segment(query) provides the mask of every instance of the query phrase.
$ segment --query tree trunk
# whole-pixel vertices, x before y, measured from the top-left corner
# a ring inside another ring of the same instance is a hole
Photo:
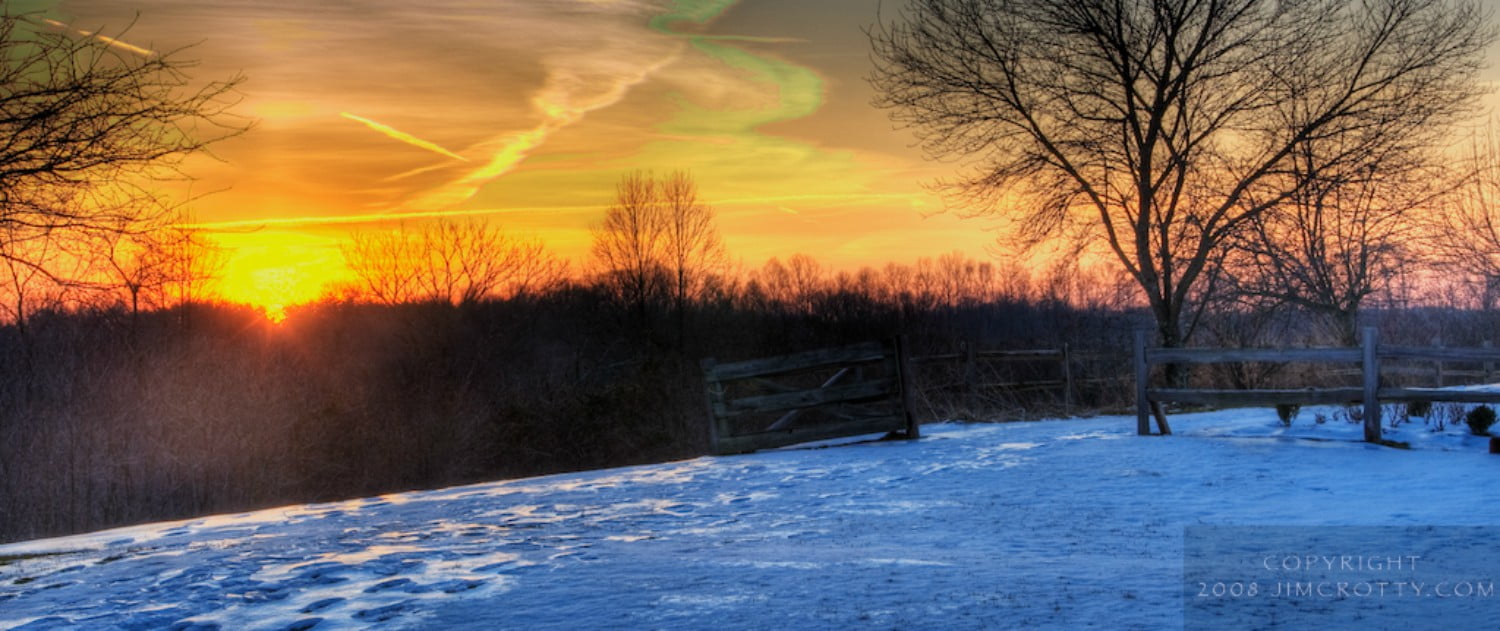
[[[1180,319],[1180,306],[1163,302],[1159,308],[1154,309],[1157,320],[1157,326],[1162,348],[1179,348],[1183,346],[1185,341]],[[1189,365],[1177,363],[1169,363],[1164,365],[1164,377],[1168,388],[1183,388],[1187,387],[1190,377]]]

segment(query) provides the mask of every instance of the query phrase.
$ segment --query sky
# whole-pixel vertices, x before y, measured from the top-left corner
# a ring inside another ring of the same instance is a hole
[[[244,75],[236,112],[256,121],[252,131],[213,147],[214,158],[189,163],[196,220],[230,253],[222,284],[226,299],[259,303],[291,303],[315,298],[324,282],[346,273],[337,246],[351,231],[385,229],[438,216],[480,218],[515,234],[541,238],[555,253],[586,266],[591,226],[600,221],[621,176],[633,170],[688,171],[715,212],[730,256],[752,270],[771,257],[807,253],[835,269],[906,261],[958,250],[982,258],[995,237],[983,225],[940,212],[944,201],[927,186],[952,168],[924,161],[909,132],[895,130],[883,112],[871,106],[869,45],[862,29],[877,20],[876,0],[754,0],[356,1],[308,3],[302,0],[30,0],[22,3],[76,29],[109,33],[133,47],[198,60],[191,75],[201,81]]]
[[[586,267],[591,226],[599,223],[621,176],[633,170],[689,171],[716,213],[730,256],[752,270],[769,258],[808,253],[836,270],[960,251],[979,259],[994,256],[994,222],[961,219],[930,186],[959,166],[925,160],[909,131],[896,129],[871,103],[869,43],[862,29],[876,22],[882,9],[878,0],[436,0],[419,3],[391,0],[9,0],[12,9],[37,10],[76,29],[113,34],[126,45],[199,61],[191,73],[201,82],[244,75],[236,112],[256,122],[252,131],[214,146],[214,156],[189,163],[195,219],[229,254],[221,285],[225,299],[269,305],[316,299],[325,282],[347,275],[338,246],[354,230],[381,230],[438,217],[477,218],[517,235],[540,238],[556,253]],[[1494,83],[1500,74],[1492,67],[1484,77]]]

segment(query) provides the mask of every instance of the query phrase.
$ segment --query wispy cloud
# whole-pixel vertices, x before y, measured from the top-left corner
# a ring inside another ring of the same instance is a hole
[[[540,64],[546,73],[543,83],[530,97],[531,110],[540,118],[531,128],[499,134],[475,146],[474,150],[490,156],[483,164],[405,202],[405,206],[427,210],[450,207],[470,199],[486,184],[512,171],[556,133],[579,122],[591,113],[619,104],[633,90],[679,58],[685,42],[636,31],[627,18],[639,18],[652,9],[636,5],[613,6],[618,13],[601,13],[591,25],[580,26],[579,32],[591,35],[572,41],[555,42],[540,53]]]
[[[467,162],[469,159],[432,142],[423,139],[381,123],[347,112],[340,112],[341,117],[361,123],[373,130],[401,142],[458,160]]]

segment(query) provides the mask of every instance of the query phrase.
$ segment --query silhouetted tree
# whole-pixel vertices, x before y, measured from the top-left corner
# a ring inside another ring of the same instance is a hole
[[[162,203],[161,182],[186,177],[179,169],[188,157],[205,152],[211,144],[244,131],[249,125],[229,114],[239,77],[195,86],[185,72],[195,64],[179,58],[179,51],[155,52],[127,45],[119,38],[83,31],[31,14],[0,14],[0,229],[0,238],[36,239],[139,230],[141,223],[156,219],[172,205]],[[40,261],[26,258],[27,248],[0,248],[0,255],[49,275]]]
[[[637,171],[625,175],[617,185],[615,203],[607,209],[602,223],[593,230],[592,253],[603,277],[613,290],[637,315],[643,326],[649,326],[651,307],[662,299],[670,302],[677,316],[679,341],[684,334],[687,306],[703,297],[714,274],[724,267],[725,254],[711,208],[698,199],[696,185],[687,173],[675,172],[660,180],[647,171]]]
[[[979,211],[1013,218],[1031,243],[1062,234],[1099,241],[1117,258],[1146,294],[1163,345],[1179,346],[1189,337],[1228,241],[1260,215],[1292,199],[1304,185],[1396,143],[1420,147],[1443,137],[1450,123],[1469,112],[1481,90],[1474,80],[1493,34],[1481,5],[1473,0],[1182,0],[1099,2],[1092,0],[913,0],[898,20],[882,23],[871,32],[877,66],[872,77],[880,106],[891,109],[893,119],[912,128],[933,156],[973,160],[975,171],[950,186]],[[1328,149],[1309,174],[1294,174],[1295,151],[1309,141]]]
[[[622,301],[634,310],[644,326],[649,323],[649,311],[653,302],[663,293],[665,277],[663,264],[666,226],[654,177],[649,172],[637,171],[626,175],[617,183],[615,203],[606,210],[603,222],[593,229],[592,253],[606,280]]]
[[[711,287],[711,276],[723,268],[726,257],[723,245],[710,207],[698,199],[696,184],[687,173],[678,171],[670,174],[657,185],[664,217],[664,263],[671,276],[670,296],[677,319],[679,344],[685,336],[687,308],[689,304],[701,300]]]
[[[537,241],[512,237],[496,227],[479,221],[457,222],[439,220],[418,229],[403,227],[391,230],[354,232],[342,249],[346,263],[359,281],[360,291],[378,303],[395,304],[422,301],[444,302],[455,305],[473,304],[485,300],[523,295],[558,284],[566,274],[566,267]]]
[[[1466,178],[1454,192],[1444,212],[1433,216],[1426,245],[1435,254],[1441,267],[1454,274],[1465,277],[1480,285],[1480,303],[1485,310],[1494,310],[1500,303],[1500,140],[1492,121],[1484,134],[1473,139],[1469,149]]]
[[[1416,252],[1411,246],[1419,234],[1415,214],[1437,208],[1445,177],[1423,154],[1400,149],[1351,162],[1346,169],[1324,169],[1319,163],[1329,152],[1339,152],[1308,141],[1294,151],[1291,166],[1294,175],[1308,180],[1281,204],[1251,219],[1251,229],[1242,234],[1238,242],[1241,253],[1235,287],[1237,291],[1299,308],[1328,320],[1337,343],[1352,346],[1358,344],[1358,320],[1362,305],[1372,295],[1387,288],[1394,279],[1415,261]]]

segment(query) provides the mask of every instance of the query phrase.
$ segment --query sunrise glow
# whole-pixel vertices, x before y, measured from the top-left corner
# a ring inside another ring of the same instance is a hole
[[[165,50],[192,43],[201,79],[244,73],[242,113],[257,120],[254,129],[215,148],[216,159],[194,160],[194,200],[195,225],[224,249],[226,263],[215,293],[226,300],[261,306],[271,312],[316,299],[350,276],[338,247],[355,231],[447,217],[488,221],[512,234],[541,238],[550,250],[580,266],[587,264],[589,228],[599,221],[623,172],[690,170],[704,200],[713,206],[731,256],[752,268],[772,257],[812,252],[833,270],[911,260],[958,249],[982,257],[994,236],[952,215],[930,216],[944,203],[923,186],[937,174],[869,104],[862,26],[874,15],[845,6],[806,9],[802,19],[770,19],[764,8],[727,0],[650,3],[581,2],[517,3],[446,19],[440,7],[427,6],[422,20],[395,19],[410,11],[404,3],[375,1],[301,18],[302,5],[277,2],[237,5],[83,1],[41,3],[50,21],[77,29],[135,22],[127,39]]]
[[[873,4],[850,0],[783,7],[731,0],[685,0],[639,3],[574,0],[502,3],[492,9],[445,10],[444,2],[424,5],[418,17],[408,3],[374,0],[307,13],[305,5],[281,0],[254,4],[35,0],[27,3],[57,28],[113,34],[115,25],[135,25],[112,45],[139,55],[193,44],[195,80],[245,75],[238,112],[257,122],[250,132],[214,147],[214,156],[189,163],[195,223],[226,251],[217,295],[267,308],[315,300],[350,275],[338,250],[353,231],[447,218],[484,220],[513,234],[535,237],[580,269],[588,265],[589,228],[600,220],[621,175],[634,170],[691,171],[703,200],[714,207],[729,255],[743,268],[756,268],[770,258],[808,252],[834,271],[910,261],[957,250],[982,260],[994,256],[995,222],[960,218],[973,208],[953,208],[929,187],[960,165],[932,163],[912,147],[913,138],[870,105],[868,41],[861,29],[876,20]]]
[[[219,297],[227,301],[254,305],[266,309],[273,319],[283,318],[286,307],[314,301],[321,297],[328,286],[349,278],[336,240],[295,232],[266,232],[241,234],[220,234],[216,239],[228,255],[217,284]]]

